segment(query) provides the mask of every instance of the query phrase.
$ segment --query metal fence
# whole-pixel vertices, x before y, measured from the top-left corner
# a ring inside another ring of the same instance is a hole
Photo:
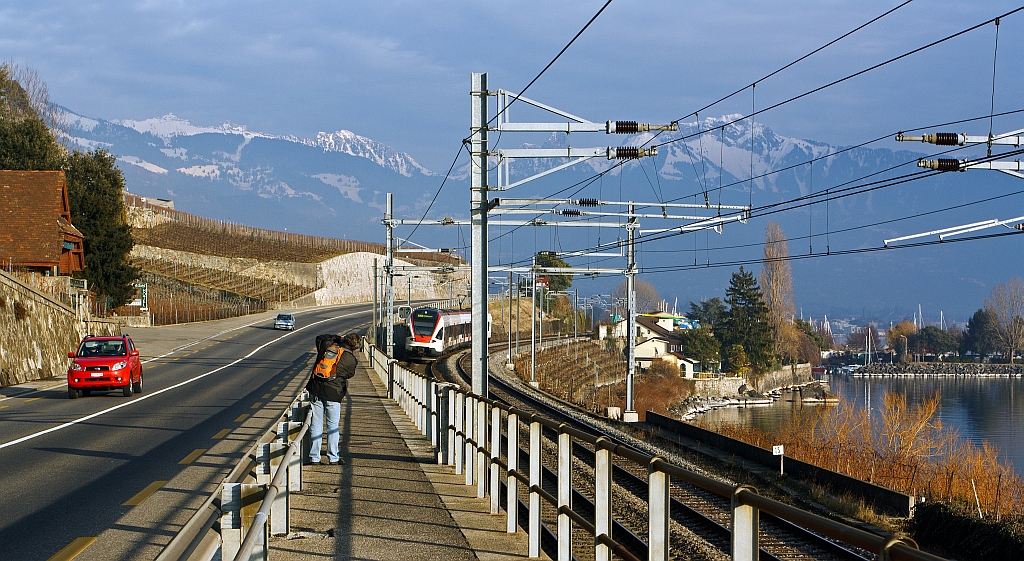
[[[290,531],[290,493],[302,489],[302,460],[308,451],[307,435],[311,421],[311,411],[307,394],[304,390],[293,402],[275,431],[269,431],[251,448],[240,463],[226,476],[217,492],[210,496],[157,557],[157,561],[208,561],[215,558],[238,561],[269,560],[269,535],[284,535]],[[219,532],[213,528],[219,521]]]
[[[645,553],[649,560],[668,561],[670,549],[670,486],[673,478],[731,500],[731,555],[733,560],[752,561],[759,558],[759,515],[763,512],[832,539],[878,554],[880,560],[917,560],[942,561],[939,557],[918,550],[913,540],[882,537],[764,497],[751,486],[728,484],[682,468],[659,456],[647,454],[600,436],[470,393],[454,385],[430,379],[402,367],[365,339],[363,348],[376,375],[387,388],[387,396],[401,405],[423,435],[430,437],[439,464],[453,465],[457,474],[465,474],[465,485],[475,485],[478,498],[489,498],[491,515],[505,510],[507,533],[518,532],[520,510],[527,512],[528,556],[540,556],[542,535],[541,510],[544,501],[557,512],[557,560],[571,561],[573,548],[571,523],[592,534],[596,561],[610,561],[612,555],[629,561],[641,558],[613,538],[612,489],[613,455],[648,467],[648,533]],[[573,509],[572,464],[573,439],[591,445],[594,450],[594,515],[591,520]],[[543,488],[542,431],[545,427],[557,435],[557,491],[554,495]],[[527,429],[529,446],[525,451],[519,446],[521,426]],[[529,494],[525,505],[519,498],[519,484]],[[529,460],[525,470],[519,464],[521,454]]]

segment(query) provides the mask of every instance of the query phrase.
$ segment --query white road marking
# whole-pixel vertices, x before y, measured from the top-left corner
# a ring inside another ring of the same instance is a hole
[[[7,442],[0,445],[0,449],[10,447],[44,435],[58,431],[101,416],[119,409],[133,405],[171,390],[184,386],[218,372],[235,365],[242,361],[247,359],[266,347],[307,328],[326,322],[364,313],[369,313],[373,310],[365,310],[324,319],[304,326],[293,331],[289,331],[279,337],[257,347],[246,355],[227,364],[205,373],[152,393],[148,393],[134,399],[95,413]]]
[[[201,342],[210,340],[216,337],[263,322],[273,320],[261,319],[243,325],[228,329],[202,339],[197,340],[175,348],[164,354],[141,362],[143,364],[155,361],[170,355]],[[60,382],[33,390],[12,396],[0,397],[0,402],[8,399],[19,398],[51,390],[66,384],[66,379],[62,379]],[[323,311],[323,308],[312,308],[292,313],[298,315],[319,311]],[[363,304],[349,304],[338,307],[344,308]]]

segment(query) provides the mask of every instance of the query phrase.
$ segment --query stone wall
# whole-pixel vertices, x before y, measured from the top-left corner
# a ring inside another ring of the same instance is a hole
[[[384,259],[381,255],[363,252],[354,252],[338,256],[319,263],[277,262],[262,262],[248,258],[227,258],[140,245],[135,245],[130,255],[135,258],[179,263],[186,266],[226,271],[267,281],[275,280],[308,287],[323,286],[312,294],[274,306],[282,309],[373,301],[373,260],[378,259],[378,274],[382,274]],[[412,299],[437,299],[447,295],[447,288],[438,286],[447,282],[447,276],[424,272],[412,272],[420,277],[413,280]],[[406,277],[395,277],[395,298],[396,304],[406,301],[407,287]],[[451,273],[458,283],[468,275],[461,272]],[[408,266],[413,264],[396,258],[395,266]]]
[[[120,335],[120,328],[116,323],[105,321],[82,321],[77,318],[74,310],[20,282],[7,274],[0,272],[0,385],[4,386],[17,384],[32,380],[66,375],[68,363],[67,353],[76,348],[82,337],[88,333],[96,335]]]
[[[813,379],[811,368],[811,364],[800,364],[785,367],[767,374],[753,381],[740,377],[728,377],[705,379],[695,379],[695,395],[714,397],[732,397],[737,395],[740,391],[752,388],[761,393],[767,393],[775,389],[805,383]]]
[[[758,391],[762,393],[766,393],[779,388],[803,384],[813,380],[812,372],[810,364],[797,364],[795,365],[784,366],[780,369],[767,374],[757,379],[752,381],[751,386]]]

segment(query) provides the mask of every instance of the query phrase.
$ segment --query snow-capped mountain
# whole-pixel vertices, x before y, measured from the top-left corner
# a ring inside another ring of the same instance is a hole
[[[521,197],[595,198],[654,202],[673,201],[715,205],[753,205],[756,211],[750,222],[728,224],[721,234],[705,231],[641,245],[641,267],[666,296],[677,295],[684,301],[720,295],[739,262],[756,269],[766,221],[779,221],[790,239],[790,254],[800,257],[794,268],[798,305],[834,313],[890,309],[898,303],[941,307],[948,294],[958,294],[958,303],[945,305],[946,314],[971,314],[996,283],[1021,274],[1004,255],[1020,249],[1016,238],[907,251],[857,254],[846,257],[818,257],[879,246],[884,239],[985,219],[1016,216],[1004,206],[1015,201],[1006,194],[1021,188],[1018,180],[987,172],[942,175],[847,197],[842,190],[860,178],[881,179],[919,171],[914,162],[924,154],[880,148],[847,148],[781,135],[765,125],[728,115],[681,123],[678,132],[572,136],[572,146],[658,146],[658,157],[620,164],[596,157],[499,195]],[[264,134],[238,124],[196,125],[172,115],[138,121],[94,119],[67,111],[72,144],[85,149],[104,148],[116,156],[130,190],[145,196],[174,199],[177,208],[211,218],[316,235],[381,240],[385,192],[394,192],[397,218],[420,218],[443,180],[408,155],[350,130],[319,134],[314,139]],[[619,229],[560,228],[553,233],[520,231],[512,245],[502,246],[509,237],[496,238],[495,256],[514,245],[519,259],[533,249],[571,249],[625,237]],[[448,179],[429,216],[469,217],[468,165]],[[420,228],[416,241],[448,247],[464,247],[466,233],[457,228]],[[513,160],[510,177],[516,181],[564,162],[555,159],[533,160]],[[830,197],[784,213],[774,213],[772,204],[828,190]],[[582,281],[581,290],[606,293],[622,279],[603,276],[601,281]],[[554,134],[537,144],[547,147],[566,147],[570,140],[565,134]],[[676,226],[680,223],[643,218],[641,229]],[[991,196],[1005,197],[987,205],[976,201]],[[845,298],[835,302],[835,286],[842,286]],[[511,146],[509,134],[496,149]]]

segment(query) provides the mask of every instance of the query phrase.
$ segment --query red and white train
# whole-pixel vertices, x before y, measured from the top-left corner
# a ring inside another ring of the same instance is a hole
[[[406,356],[437,357],[451,349],[467,344],[471,341],[471,312],[467,310],[445,310],[427,307],[412,309],[407,319],[409,331],[405,344]],[[487,338],[491,333],[491,315],[487,314]]]

